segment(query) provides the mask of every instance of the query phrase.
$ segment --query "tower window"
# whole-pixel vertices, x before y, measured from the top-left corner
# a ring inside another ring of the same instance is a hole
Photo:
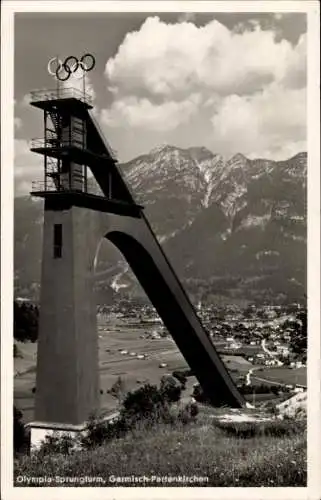
[[[54,224],[54,258],[61,258],[62,256],[62,224]]]

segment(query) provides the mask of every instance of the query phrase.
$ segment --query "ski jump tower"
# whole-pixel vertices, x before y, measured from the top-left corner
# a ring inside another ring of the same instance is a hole
[[[44,225],[38,349],[36,379],[35,420],[31,425],[31,439],[34,443],[50,429],[80,431],[91,413],[99,408],[98,338],[96,320],[96,305],[93,300],[94,260],[98,243],[102,237],[107,238],[121,251],[213,405],[243,406],[245,403],[200,321],[190,301],[148,222],[143,207],[137,204],[126,183],[112,151],[100,130],[92,112],[91,98],[83,91],[59,87],[55,90],[34,91],[31,95],[31,105],[44,111],[44,138],[31,141],[31,151],[41,154],[44,159],[44,181],[33,183],[31,195],[44,198]],[[88,184],[89,169],[104,195],[99,196],[91,193]]]

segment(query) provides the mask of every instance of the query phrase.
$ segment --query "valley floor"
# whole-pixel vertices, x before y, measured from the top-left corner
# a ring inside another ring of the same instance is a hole
[[[136,322],[131,323],[126,319],[111,321],[98,321],[99,366],[101,393],[100,399],[102,412],[107,415],[116,411],[119,403],[107,392],[120,376],[125,384],[125,392],[133,391],[148,382],[158,385],[162,376],[166,374],[170,374],[175,370],[189,369],[186,362],[171,337],[162,338],[154,334],[157,329],[154,325],[140,324]],[[24,422],[28,423],[34,419],[34,393],[36,369],[36,343],[17,343],[18,350],[23,356],[14,359],[15,376],[14,383],[14,400],[16,405],[23,413]],[[242,355],[222,355],[222,358],[231,374],[236,381],[242,376],[244,380],[250,369],[255,370],[251,378],[252,385],[262,384],[263,379],[277,385],[292,383],[306,384],[306,368],[291,369],[287,367],[262,367],[249,363]],[[197,382],[196,377],[188,377],[185,391],[181,394],[183,400],[189,399],[193,391],[193,384]],[[261,394],[254,397],[250,395],[245,396],[252,404],[270,398],[270,395]],[[219,349],[224,342],[219,338],[214,340],[215,346]],[[260,346],[247,346],[248,351],[260,349]]]

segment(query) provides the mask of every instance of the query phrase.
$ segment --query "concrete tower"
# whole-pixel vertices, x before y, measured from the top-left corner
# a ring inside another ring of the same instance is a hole
[[[33,141],[31,150],[44,155],[44,181],[33,185],[32,194],[45,199],[39,334],[37,368],[35,421],[32,425],[32,441],[36,442],[45,429],[80,430],[92,412],[99,408],[98,354],[96,320],[96,307],[93,301],[93,263],[98,241],[103,237],[108,238],[123,254],[203,388],[214,405],[243,406],[245,402],[224,366],[150,226],[141,206],[137,205],[117,166],[117,162],[92,113],[89,97],[68,88],[62,93],[41,91],[32,94],[31,104],[44,111],[44,139]],[[88,187],[88,174],[89,168],[100,187],[103,196],[92,195]]]

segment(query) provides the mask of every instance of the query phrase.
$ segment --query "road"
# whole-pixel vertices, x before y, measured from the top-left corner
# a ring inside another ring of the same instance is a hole
[[[255,374],[254,378],[259,381],[266,382],[270,384],[279,385],[279,386],[283,386],[286,384],[278,382],[270,380],[271,379],[267,379],[259,377],[258,378]]]
[[[246,384],[247,386],[251,385],[251,375],[253,374],[254,368],[253,369],[252,367],[246,375]]]
[[[279,361],[279,359],[277,357],[277,352],[273,352],[269,350],[266,346],[266,340],[264,339],[262,339],[261,344],[261,346],[264,352],[265,352],[270,356],[277,361],[277,362],[280,367],[283,363]]]
[[[266,346],[266,340],[262,338],[261,344],[262,350],[265,352],[274,359],[276,360],[279,366],[282,366],[282,364],[276,356],[277,353],[275,352],[270,351]],[[251,385],[251,374],[252,376],[254,371],[259,369],[259,367],[255,368],[251,368],[247,374],[246,375],[246,385]],[[255,376],[256,379],[262,381],[272,383],[278,385],[285,385],[277,382],[273,382],[267,379],[262,378]]]
[[[246,385],[251,385],[251,376],[253,376],[258,381],[276,385],[281,386],[287,385],[283,382],[279,382],[253,375],[254,371],[258,370],[260,368],[258,367],[256,368],[251,368],[247,374],[246,377]],[[270,351],[266,346],[266,341],[264,338],[261,343],[261,346],[264,352],[265,352],[276,360],[279,366],[282,366],[283,364],[277,357],[275,352]],[[299,386],[303,388],[307,388],[304,385],[295,383],[294,386]]]

